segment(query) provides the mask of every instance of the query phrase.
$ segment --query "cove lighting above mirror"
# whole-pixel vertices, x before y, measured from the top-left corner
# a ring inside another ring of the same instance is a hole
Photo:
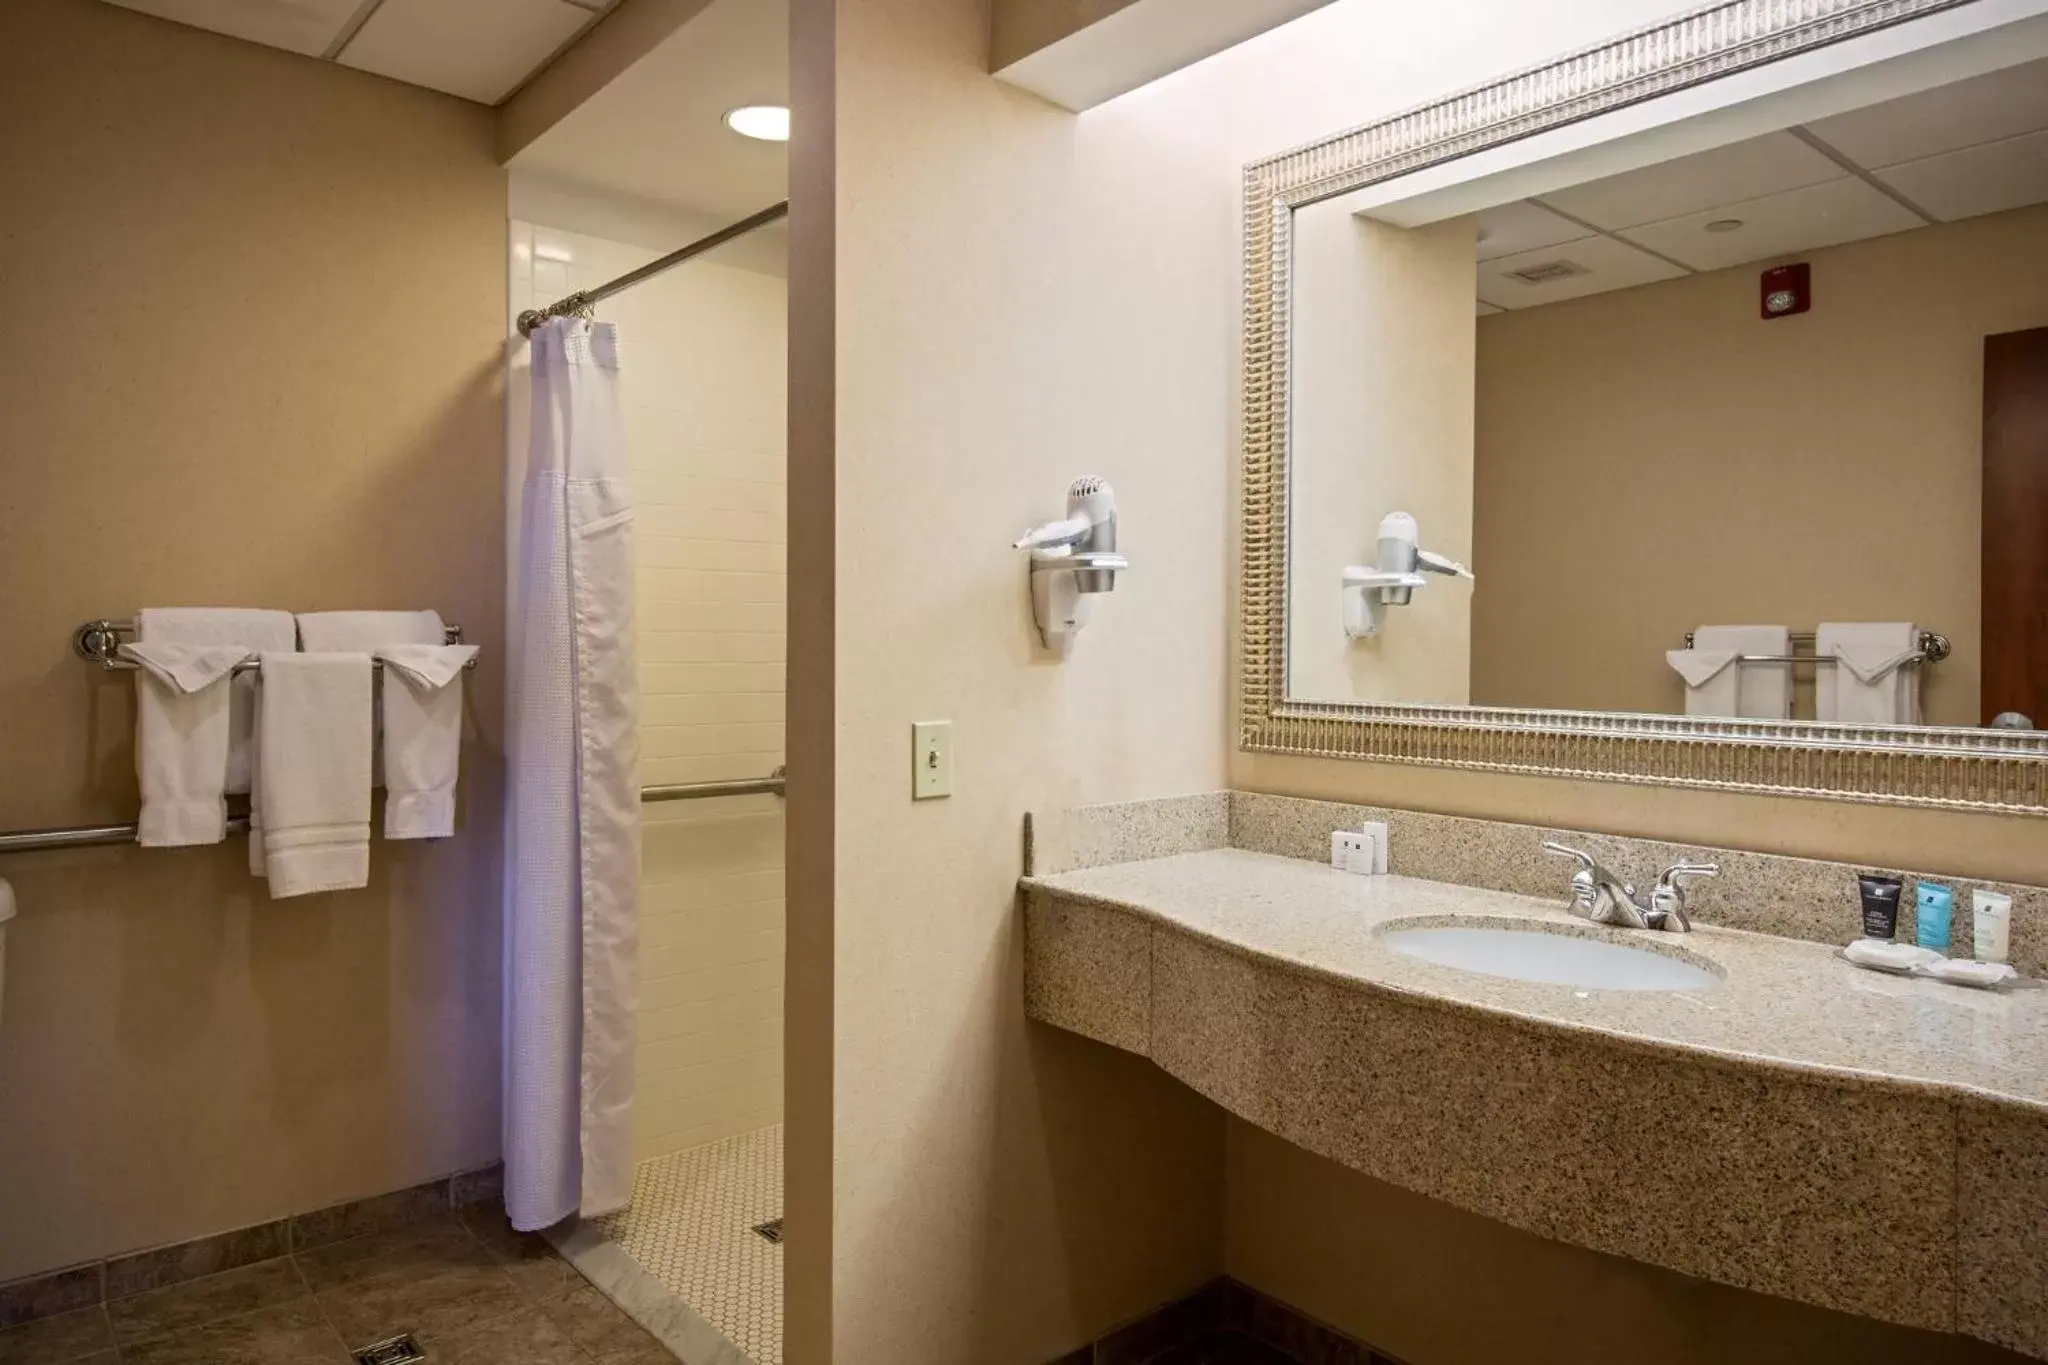
[[[1251,749],[2048,814],[2048,729],[2010,730],[2009,712],[2048,728],[2048,654],[2039,648],[2038,453],[1998,418],[2002,395],[2048,389],[2048,178],[2034,165],[2048,137],[2048,13],[2015,19],[1984,0],[1738,0],[1253,165],[1246,172],[1244,746]],[[1388,524],[1422,528],[1432,558],[1477,578],[1436,587],[1389,548]]]
[[[723,120],[727,127],[739,135],[760,141],[787,142],[790,135],[790,112],[787,107],[778,105],[750,105],[732,109],[725,114]]]

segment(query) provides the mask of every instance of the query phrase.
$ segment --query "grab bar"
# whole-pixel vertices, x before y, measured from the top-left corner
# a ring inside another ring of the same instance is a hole
[[[134,843],[138,826],[130,823],[0,832],[0,854]],[[648,786],[641,789],[642,802],[674,801],[763,794],[784,795],[786,769],[779,766],[767,777]],[[247,834],[248,817],[231,816],[226,824],[228,834]]]

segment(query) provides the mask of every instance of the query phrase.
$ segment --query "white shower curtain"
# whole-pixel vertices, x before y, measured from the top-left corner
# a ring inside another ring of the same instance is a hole
[[[523,493],[519,575],[512,615],[517,657],[510,692],[504,1087],[505,1200],[514,1227],[538,1230],[576,1212],[591,1217],[624,1207],[630,1198],[639,835],[637,692],[633,656],[631,513],[618,393],[618,340],[613,326],[568,318],[544,324],[531,337],[532,398],[529,461]]]

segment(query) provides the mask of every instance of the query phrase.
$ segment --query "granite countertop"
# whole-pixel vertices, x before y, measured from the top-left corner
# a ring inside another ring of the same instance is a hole
[[[2048,1112],[2048,990],[2029,982],[1991,992],[1877,973],[1845,963],[1828,945],[1701,925],[1684,935],[1594,926],[1551,900],[1400,876],[1359,876],[1300,859],[1222,848],[1023,879],[1025,888],[1132,913],[1232,951],[1316,976],[1448,1009],[1593,1032],[1653,1047],[1883,1088],[1981,1097]],[[1611,991],[1519,981],[1425,963],[1390,949],[1373,931],[1392,920],[1446,915],[1541,920],[1592,937],[1703,960],[1723,978],[1709,986],[1683,991]]]

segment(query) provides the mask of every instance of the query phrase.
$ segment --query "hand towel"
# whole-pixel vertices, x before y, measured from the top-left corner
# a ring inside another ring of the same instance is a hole
[[[118,653],[138,664],[136,762],[142,801],[136,841],[143,846],[164,847],[222,842],[225,836],[226,818],[225,786],[231,735],[230,679],[234,666],[249,655],[241,646],[137,642],[121,643]]]
[[[1697,626],[1691,650],[1667,651],[1667,661],[1687,682],[1686,715],[1772,719],[1786,719],[1792,715],[1793,683],[1791,665],[1747,662],[1737,656],[1790,654],[1790,630],[1782,626]]]
[[[440,646],[447,642],[443,621],[436,612],[429,610],[410,611],[339,611],[300,614],[297,619],[300,647],[309,652],[357,652],[373,654],[382,648],[411,645]],[[373,678],[372,786],[385,787],[383,729],[383,679]]]
[[[367,885],[370,835],[371,660],[363,653],[267,653],[262,656],[260,779],[266,871],[274,898]]]
[[[296,626],[291,613],[273,610],[221,608],[142,608],[137,614],[137,642],[217,646],[240,645],[249,656],[264,651],[291,651],[297,647]],[[257,675],[252,671],[233,678],[229,693],[229,744],[224,791],[231,794],[249,793],[254,771],[254,732],[257,714],[256,693]]]
[[[382,752],[387,791],[383,832],[388,839],[444,838],[453,835],[463,707],[462,677],[465,664],[478,653],[476,646],[408,645],[379,649],[375,656],[386,665],[382,695]]]
[[[344,611],[301,613],[296,617],[300,647],[309,652],[372,652],[382,647],[402,645],[441,645],[446,643],[444,625],[436,611]]]
[[[1738,672],[1735,668],[1736,653],[1731,650],[1705,650],[1692,648],[1666,651],[1667,662],[1683,678],[1686,688],[1686,715],[1733,715],[1737,707]]]
[[[1912,662],[1918,655],[1920,632],[1912,623],[1852,623],[1822,622],[1816,631],[1816,653],[1836,663],[1819,667],[1815,693],[1817,720],[1870,725],[1904,725],[1921,723],[1920,686],[1922,669]]]

